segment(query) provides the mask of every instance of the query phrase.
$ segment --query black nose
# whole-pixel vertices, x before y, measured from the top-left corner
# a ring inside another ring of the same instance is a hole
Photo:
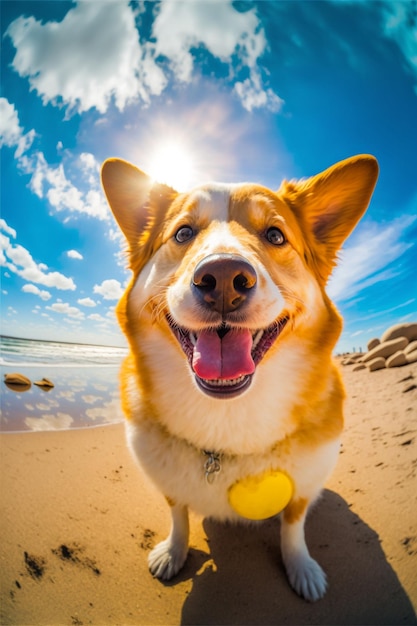
[[[240,307],[245,300],[253,293],[257,280],[256,272],[253,266],[241,256],[227,253],[210,255],[202,260],[197,266],[194,273],[192,285],[199,300],[211,309],[224,315],[233,311]]]

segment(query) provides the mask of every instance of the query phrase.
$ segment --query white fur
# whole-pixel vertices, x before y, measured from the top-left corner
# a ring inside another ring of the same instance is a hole
[[[187,556],[188,550],[189,527],[188,512],[185,506],[177,505],[172,508],[172,524],[170,533],[166,540],[159,543],[151,552],[148,559],[149,568],[152,574],[156,577],[164,580],[168,580],[174,576],[183,566]]]

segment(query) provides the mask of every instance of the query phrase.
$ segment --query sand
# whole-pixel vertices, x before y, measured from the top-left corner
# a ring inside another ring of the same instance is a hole
[[[1,435],[1,519],[1,624],[92,624],[97,625],[136,624],[416,624],[417,596],[417,388],[408,389],[417,384],[417,363],[402,368],[354,372],[350,366],[343,369],[349,397],[346,407],[346,428],[339,463],[322,497],[307,521],[307,539],[312,554],[328,573],[329,589],[324,599],[314,604],[306,603],[289,588],[283,569],[279,546],[278,522],[272,519],[255,528],[226,526],[191,516],[191,552],[184,569],[174,581],[163,584],[149,575],[146,562],[150,548],[168,533],[169,517],[164,499],[140,472],[126,449],[123,424],[76,430]]]

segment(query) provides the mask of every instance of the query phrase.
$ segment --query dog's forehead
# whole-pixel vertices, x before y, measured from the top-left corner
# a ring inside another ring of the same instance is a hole
[[[223,221],[228,219],[229,207],[233,185],[220,183],[213,183],[195,189],[191,191],[189,199],[202,219],[207,218],[211,220],[216,220]]]
[[[212,220],[225,221],[229,220],[236,206],[240,207],[244,204],[249,207],[256,213],[260,212],[264,213],[265,209],[271,209],[276,208],[277,197],[274,193],[260,186],[249,183],[210,183],[212,184],[202,186],[191,191],[188,198],[190,203],[202,219],[206,218]]]

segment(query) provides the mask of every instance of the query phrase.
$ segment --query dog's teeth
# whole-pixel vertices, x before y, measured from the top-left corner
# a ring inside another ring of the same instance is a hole
[[[233,379],[228,380],[218,379],[203,379],[204,381],[212,386],[216,386],[220,387],[225,386],[232,386],[240,383],[244,380],[245,376],[240,376],[240,377]]]
[[[263,330],[259,330],[254,336],[253,338],[253,342],[252,349],[256,347],[262,337],[262,336],[264,333],[264,331]]]
[[[197,342],[197,338],[196,334],[190,331],[189,333],[189,337],[192,344],[195,346]]]

